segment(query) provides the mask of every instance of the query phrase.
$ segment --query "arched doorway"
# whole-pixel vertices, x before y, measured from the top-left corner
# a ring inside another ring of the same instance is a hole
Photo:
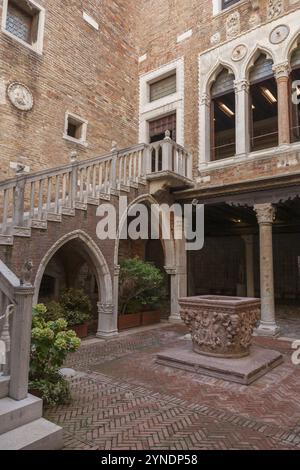
[[[186,287],[187,283],[186,274],[186,257],[182,256],[181,250],[177,248],[180,244],[172,239],[162,240],[151,240],[150,236],[148,240],[121,240],[118,238],[115,247],[115,266],[119,266],[120,260],[125,258],[136,257],[152,262],[156,266],[167,274],[167,287],[170,299],[170,305],[167,312],[163,313],[163,317],[172,321],[176,321],[180,320],[178,308],[178,297],[186,295]],[[145,204],[148,208],[152,204],[158,204],[157,200],[152,195],[143,195],[132,202],[130,206],[137,204]],[[115,303],[115,314],[118,315],[118,303],[116,300],[119,283],[119,269],[116,269],[114,281]],[[120,232],[122,231],[124,224],[128,223],[127,214],[121,220]],[[162,220],[160,225],[164,225],[166,221]]]
[[[41,262],[35,280],[35,290],[34,303],[50,300],[57,300],[61,289],[73,287],[82,289],[89,297],[92,304],[93,313],[92,332],[101,337],[111,336],[117,333],[116,323],[113,318],[112,282],[108,267],[105,259],[101,251],[95,242],[84,231],[78,230],[64,236],[53,245],[48,251]]]

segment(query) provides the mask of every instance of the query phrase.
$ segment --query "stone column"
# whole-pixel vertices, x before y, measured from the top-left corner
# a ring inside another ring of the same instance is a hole
[[[253,235],[246,235],[242,237],[245,243],[245,251],[246,267],[247,289],[247,297],[255,297],[254,276],[254,239]]]
[[[114,310],[114,304],[109,304],[98,302],[97,307],[98,305],[98,326],[97,337],[105,339],[118,335],[117,319]]]
[[[259,226],[260,236],[260,273],[261,295],[261,321],[256,333],[263,336],[274,336],[279,333],[279,329],[276,324],[275,317],[274,277],[273,268],[273,254],[272,231],[272,226],[276,212],[274,206],[271,204],[268,203],[264,204],[258,204],[254,206]]]
[[[177,271],[176,267],[165,267],[165,269],[168,275],[170,275],[170,314],[169,321],[173,323],[181,323],[180,310],[180,309],[178,301],[179,297],[179,287],[178,282]]]
[[[235,81],[235,83],[236,111],[236,155],[240,156],[249,153],[250,148],[249,133],[249,82],[246,80]]]
[[[11,348],[10,357],[10,381],[9,394],[10,398],[18,401],[27,398],[28,390],[28,383],[29,365],[31,338],[31,333],[32,313],[34,289],[29,283],[25,284],[15,289],[14,294],[16,305],[12,318]]]
[[[211,160],[211,101],[208,94],[204,93],[201,99],[199,108],[200,126],[201,137],[200,142],[200,164],[206,163]]]
[[[175,323],[181,323],[182,321],[180,313],[179,299],[187,296],[187,264],[185,246],[185,238],[175,240],[175,265],[165,267],[166,272],[171,276],[171,309],[169,321]]]
[[[119,280],[120,266],[116,265],[114,269],[113,288],[113,304],[106,304],[98,301],[98,326],[97,337],[102,338],[107,338],[112,337],[118,335],[118,306],[119,284]]]
[[[288,62],[283,62],[285,63],[275,65],[273,69],[277,83],[278,93],[278,121],[279,145],[286,145],[290,143],[290,118],[289,113],[291,96],[289,94],[289,80],[290,68]]]

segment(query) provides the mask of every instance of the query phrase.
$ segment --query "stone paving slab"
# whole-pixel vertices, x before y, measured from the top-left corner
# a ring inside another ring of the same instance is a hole
[[[65,432],[65,449],[110,450],[141,449],[150,450],[243,449],[300,449],[300,368],[292,365],[288,351],[284,356],[284,363],[249,387],[162,366],[155,363],[156,353],[166,348],[182,344],[186,330],[183,326],[177,325],[135,334],[117,339],[85,346],[71,357],[68,364],[83,372],[72,380],[73,403],[68,406],[58,406],[47,411],[47,418],[62,426]],[[272,349],[277,345],[273,340]]]
[[[249,356],[236,359],[215,357],[199,354],[193,351],[192,345],[192,341],[186,341],[183,345],[159,352],[156,359],[157,364],[169,367],[173,367],[201,375],[205,375],[244,385],[249,385],[254,382],[259,378],[268,373],[283,362],[283,356],[278,352],[273,350],[261,348],[253,345]]]

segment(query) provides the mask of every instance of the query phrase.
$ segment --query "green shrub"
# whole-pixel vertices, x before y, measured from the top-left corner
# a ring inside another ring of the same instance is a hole
[[[54,374],[45,378],[30,380],[30,389],[40,397],[44,400],[45,405],[50,406],[54,406],[58,404],[69,404],[71,401],[71,395],[69,383],[66,379],[59,374]]]
[[[135,258],[122,261],[120,268],[120,284],[119,288],[120,312],[121,314],[134,313],[147,309],[152,310],[160,306],[160,305],[166,297],[165,278],[161,271],[150,263]]]
[[[63,290],[59,298],[58,306],[56,303],[52,303],[52,311],[54,311],[55,315],[60,314],[57,312],[62,311],[63,317],[67,322],[69,327],[85,324],[84,323],[91,319],[92,313],[92,306],[88,296],[84,292],[83,290],[71,288]]]
[[[66,403],[70,398],[69,383],[59,374],[59,370],[63,365],[68,353],[77,351],[81,343],[77,337],[75,332],[67,329],[68,325],[65,319],[60,318],[52,321],[47,321],[47,309],[45,305],[39,304],[33,309],[32,332],[29,383],[30,389],[39,391],[46,404]]]
[[[60,318],[64,318],[67,322],[69,327],[80,325],[91,319],[92,313],[92,307],[88,296],[84,292],[83,290],[71,288],[69,289],[64,289],[61,293],[58,301],[52,301],[46,304],[47,311],[44,318],[48,321],[55,321]]]

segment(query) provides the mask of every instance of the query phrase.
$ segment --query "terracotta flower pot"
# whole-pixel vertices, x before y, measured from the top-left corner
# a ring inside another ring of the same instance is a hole
[[[141,313],[136,313],[134,314],[120,315],[118,319],[118,327],[119,331],[125,330],[138,327],[141,326],[142,322],[142,318]]]
[[[147,312],[142,312],[142,325],[145,326],[160,323],[161,318],[160,311],[149,311]]]
[[[71,328],[77,335],[80,339],[86,338],[88,335],[88,323],[85,323],[81,325],[76,325]]]

